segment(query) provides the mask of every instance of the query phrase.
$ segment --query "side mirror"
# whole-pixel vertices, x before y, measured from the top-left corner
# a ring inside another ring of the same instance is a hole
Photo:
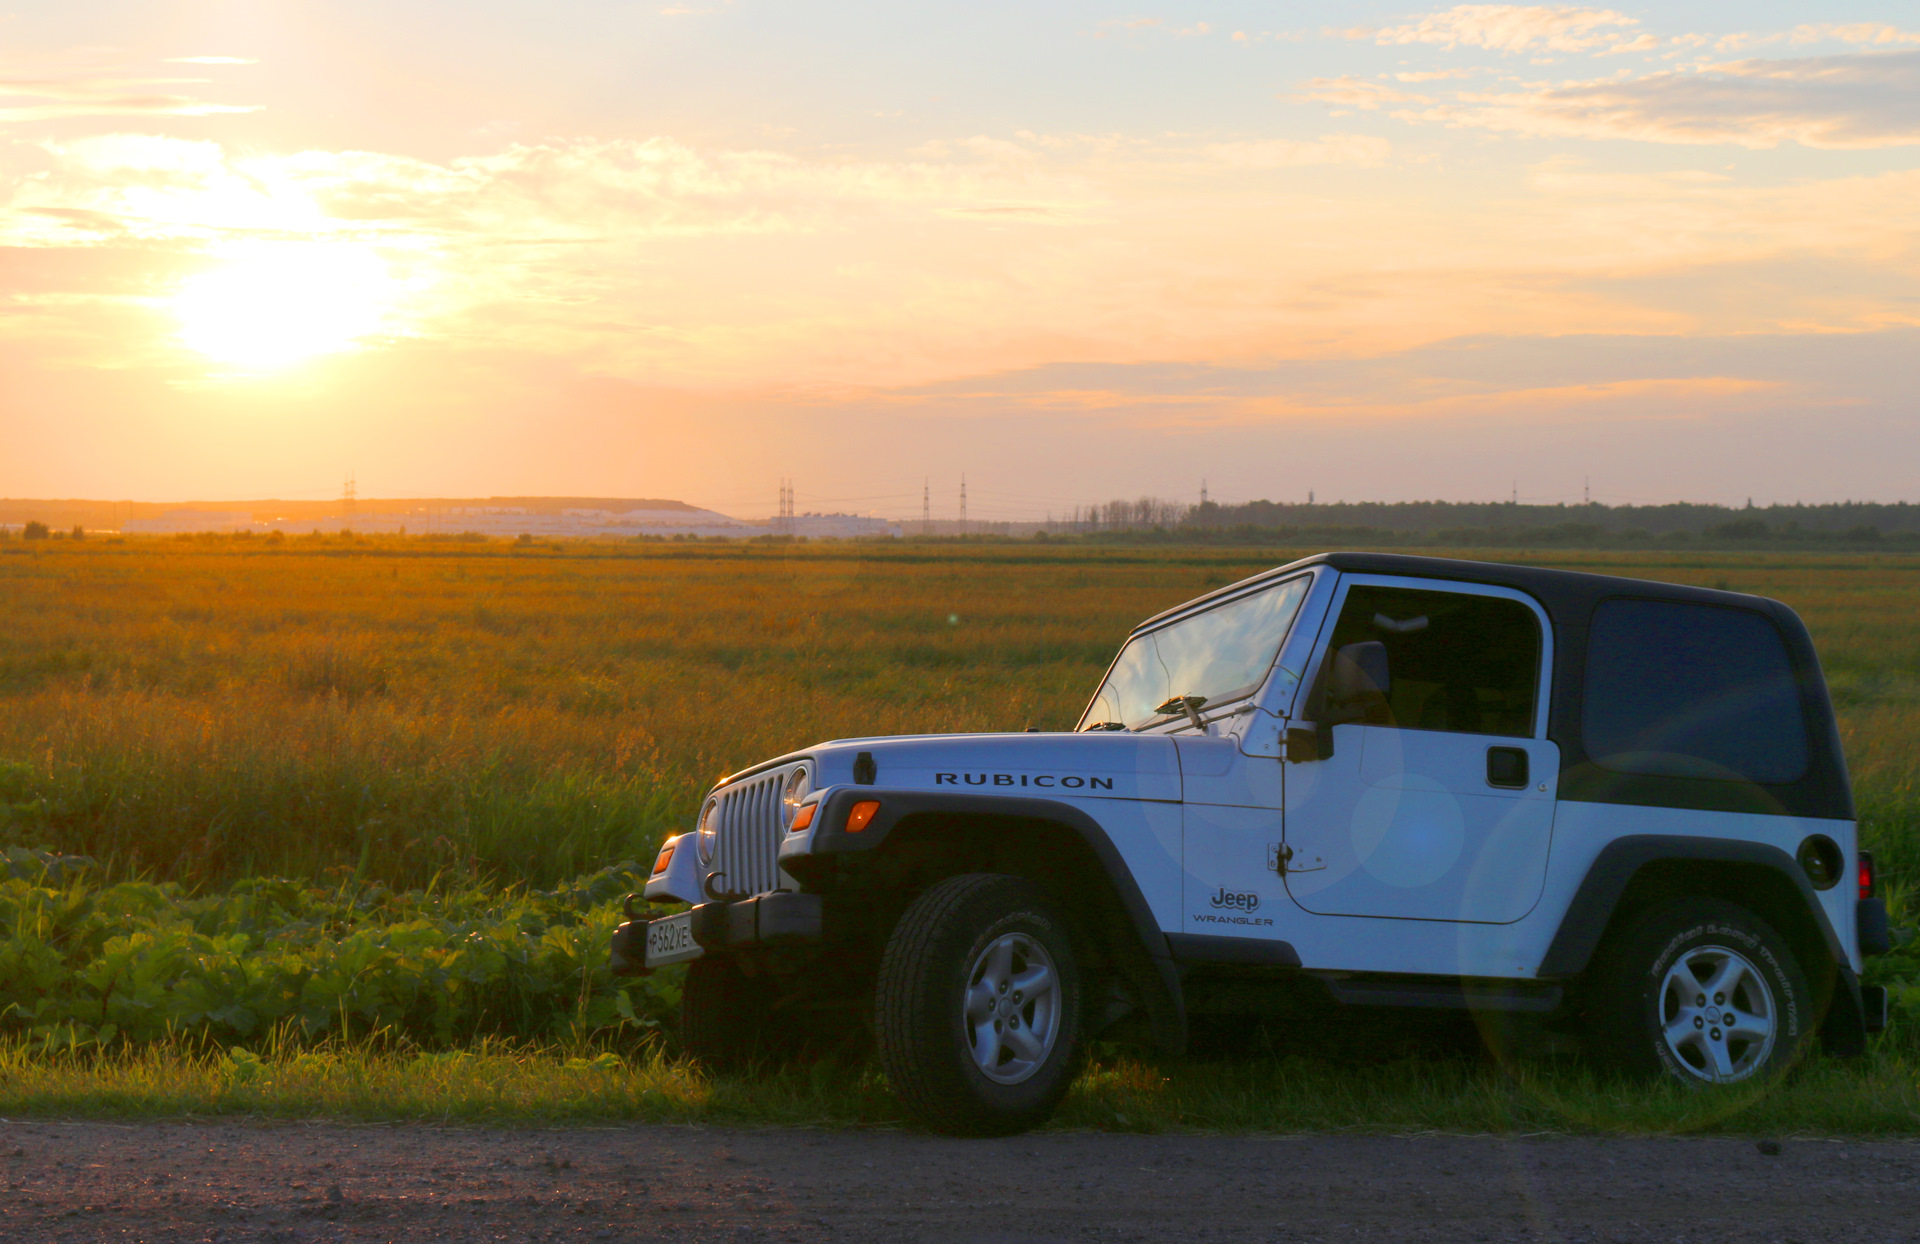
[[[1319,728],[1311,724],[1289,726],[1284,732],[1283,759],[1290,763],[1329,759],[1333,754],[1334,742],[1331,727]]]
[[[1325,707],[1321,722],[1328,727],[1341,723],[1362,722],[1385,725],[1390,719],[1388,704],[1391,682],[1386,646],[1378,640],[1346,644],[1333,653],[1326,677]]]

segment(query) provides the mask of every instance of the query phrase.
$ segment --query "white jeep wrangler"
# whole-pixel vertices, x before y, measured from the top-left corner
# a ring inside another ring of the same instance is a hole
[[[705,800],[696,829],[664,844],[644,897],[692,909],[621,926],[612,948],[617,973],[689,960],[681,1024],[687,1052],[720,1063],[779,1054],[821,1027],[871,1031],[882,1069],[910,1113],[939,1130],[982,1135],[1032,1127],[1061,1101],[1088,1039],[1132,1014],[1163,1050],[1184,1049],[1189,1010],[1259,1005],[1263,993],[1317,981],[1339,1002],[1575,1016],[1597,1056],[1625,1071],[1712,1085],[1767,1075],[1793,1065],[1817,1034],[1831,1053],[1856,1054],[1885,1021],[1885,994],[1858,984],[1862,954],[1884,953],[1889,933],[1868,857],[1857,851],[1852,800],[1826,687],[1805,628],[1785,605],[1752,596],[1586,574],[1408,556],[1344,553],[1310,557],[1208,594],[1140,624],[1121,649],[1074,732],[864,738],[823,743],[729,776]]]

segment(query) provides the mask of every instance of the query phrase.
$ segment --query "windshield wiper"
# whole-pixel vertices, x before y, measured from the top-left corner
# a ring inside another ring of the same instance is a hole
[[[1113,731],[1125,731],[1129,728],[1122,723],[1109,721],[1096,721],[1080,728],[1080,732]]]
[[[1197,711],[1207,703],[1208,696],[1185,694],[1170,698],[1152,710],[1157,714],[1175,714],[1184,712],[1196,730],[1204,730],[1204,724]]]

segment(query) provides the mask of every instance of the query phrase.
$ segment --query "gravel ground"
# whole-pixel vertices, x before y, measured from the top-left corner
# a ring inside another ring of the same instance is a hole
[[[1694,1241],[1920,1241],[1920,1144],[1876,1141],[1451,1137],[1046,1134],[985,1142],[888,1131],[742,1130],[700,1127],[522,1130],[308,1124],[130,1124],[0,1121],[0,1238],[9,1241],[654,1241],[917,1241],[929,1244],[1028,1244],[1035,1241]]]

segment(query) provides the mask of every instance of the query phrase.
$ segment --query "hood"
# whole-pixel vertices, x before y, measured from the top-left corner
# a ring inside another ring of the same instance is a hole
[[[1173,740],[1167,736],[1100,732],[1096,733],[1025,733],[899,736],[829,741],[782,759],[813,758],[816,768],[815,786],[854,784],[854,763],[861,752],[870,753],[874,766],[872,785],[895,789],[926,789],[1048,797],[1108,798],[1177,801],[1181,798],[1180,768]]]

